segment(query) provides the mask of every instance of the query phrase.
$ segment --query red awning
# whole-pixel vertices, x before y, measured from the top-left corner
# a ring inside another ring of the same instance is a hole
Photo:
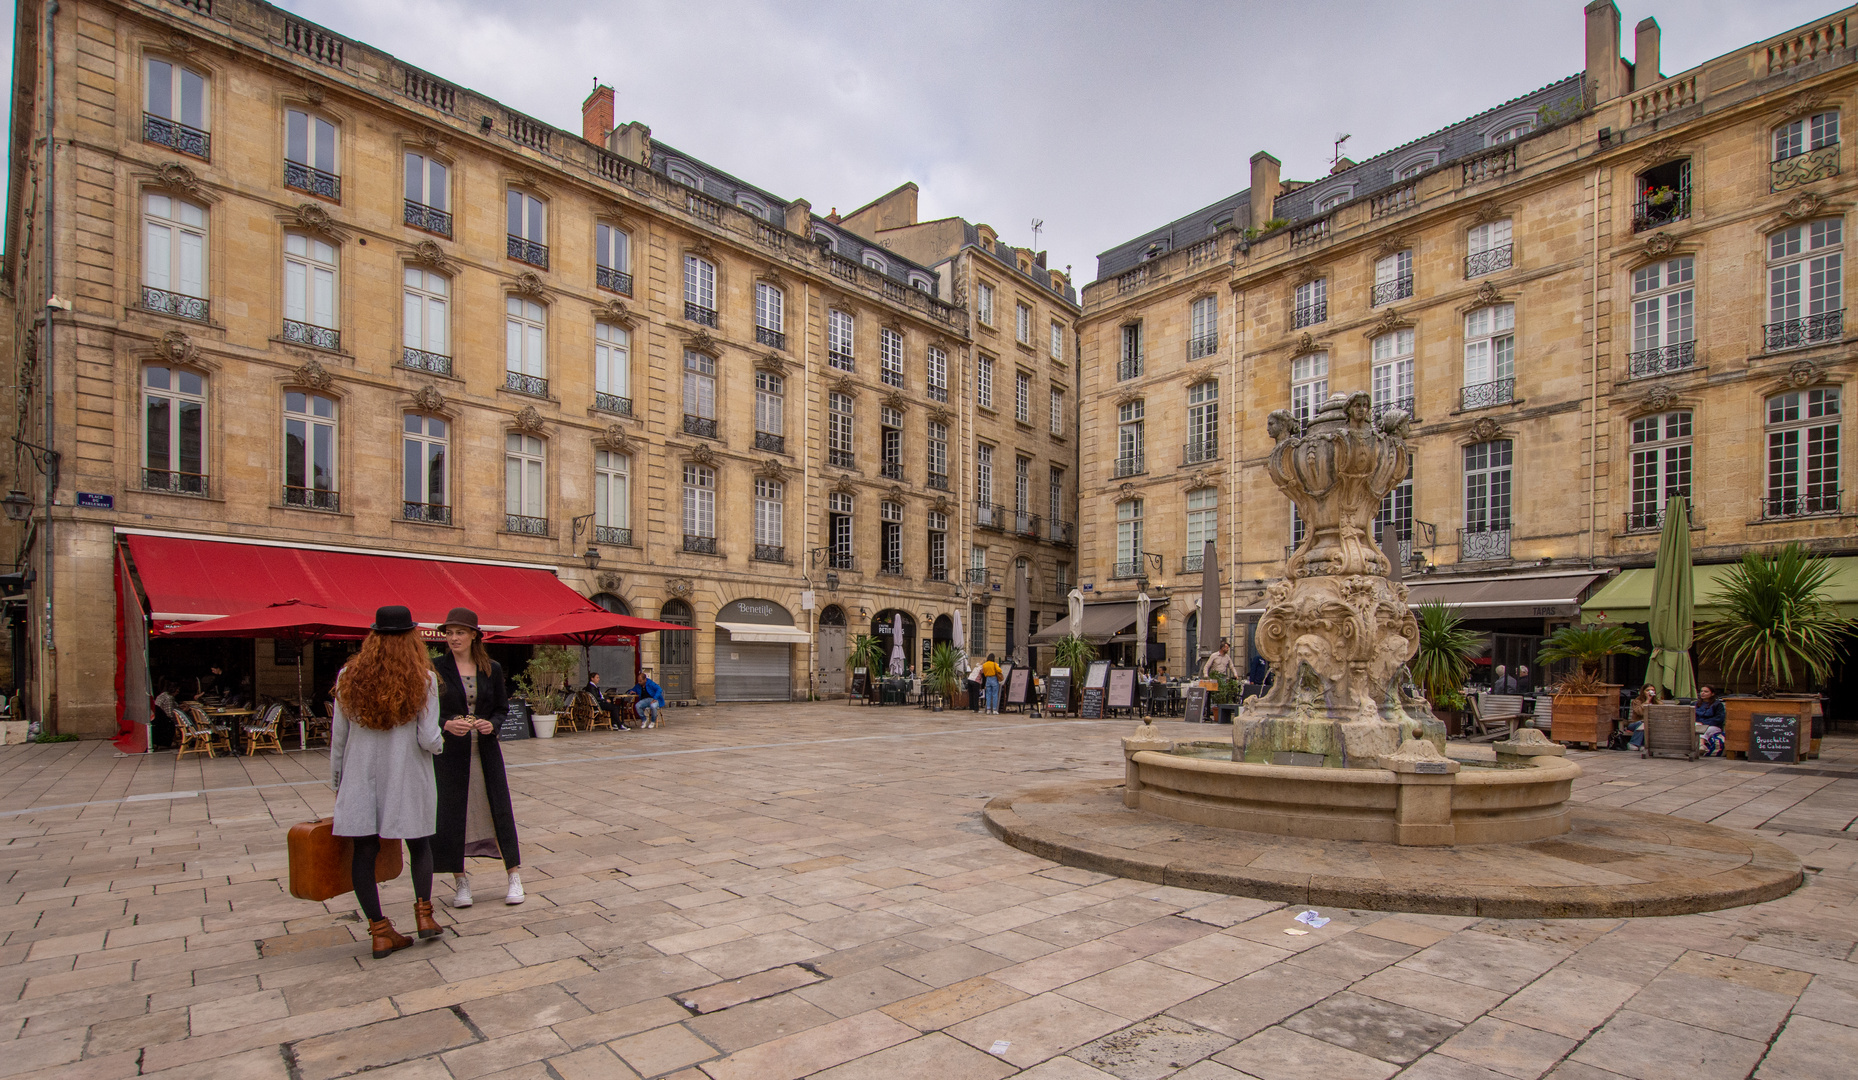
[[[125,537],[155,622],[197,621],[242,612],[294,598],[327,607],[369,613],[386,604],[406,604],[417,622],[435,626],[454,606],[474,609],[484,631],[504,629],[578,610],[601,610],[545,570],[506,566],[191,538],[130,534]]]

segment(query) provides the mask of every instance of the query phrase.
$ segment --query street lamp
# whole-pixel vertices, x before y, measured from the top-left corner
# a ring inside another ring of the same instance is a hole
[[[11,489],[4,499],[0,499],[0,504],[4,504],[7,519],[14,522],[25,522],[32,514],[34,503],[30,496],[18,489]]]
[[[592,533],[594,528],[590,524],[596,515],[592,513],[573,517],[571,521],[571,545],[578,543],[578,537],[584,529]],[[598,568],[601,560],[600,552],[594,541],[594,536],[590,534],[590,544],[581,556],[590,570]]]

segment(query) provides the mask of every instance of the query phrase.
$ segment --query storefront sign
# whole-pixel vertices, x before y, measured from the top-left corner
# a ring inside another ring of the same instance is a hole
[[[1797,715],[1756,713],[1751,716],[1747,757],[1751,761],[1790,763],[1797,761],[1800,742],[1800,719]]]
[[[1071,683],[1071,670],[1067,667],[1055,667],[1049,669],[1046,684],[1046,707],[1048,711],[1060,714],[1067,712],[1069,708],[1069,695]]]

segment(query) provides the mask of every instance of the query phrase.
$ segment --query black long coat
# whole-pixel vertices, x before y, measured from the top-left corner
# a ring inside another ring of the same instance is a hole
[[[520,865],[518,840],[505,767],[495,730],[490,734],[455,735],[443,731],[444,751],[433,759],[438,793],[437,829],[432,842],[435,873],[463,873],[471,739],[477,739],[477,751],[501,855],[510,869]],[[493,661],[488,672],[478,672],[475,716],[500,727],[508,708],[502,668]],[[447,652],[433,662],[439,681],[441,722],[466,713],[465,689],[454,658]]]

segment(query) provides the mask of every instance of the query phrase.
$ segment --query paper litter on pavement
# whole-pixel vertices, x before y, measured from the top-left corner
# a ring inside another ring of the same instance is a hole
[[[1295,921],[1303,923],[1313,928],[1320,928],[1329,923],[1331,919],[1320,916],[1316,910],[1307,910],[1294,917]]]
[[[1011,1046],[1010,1041],[1004,1040],[997,1040],[991,1046],[989,1052],[996,1056],[1004,1054]]]

